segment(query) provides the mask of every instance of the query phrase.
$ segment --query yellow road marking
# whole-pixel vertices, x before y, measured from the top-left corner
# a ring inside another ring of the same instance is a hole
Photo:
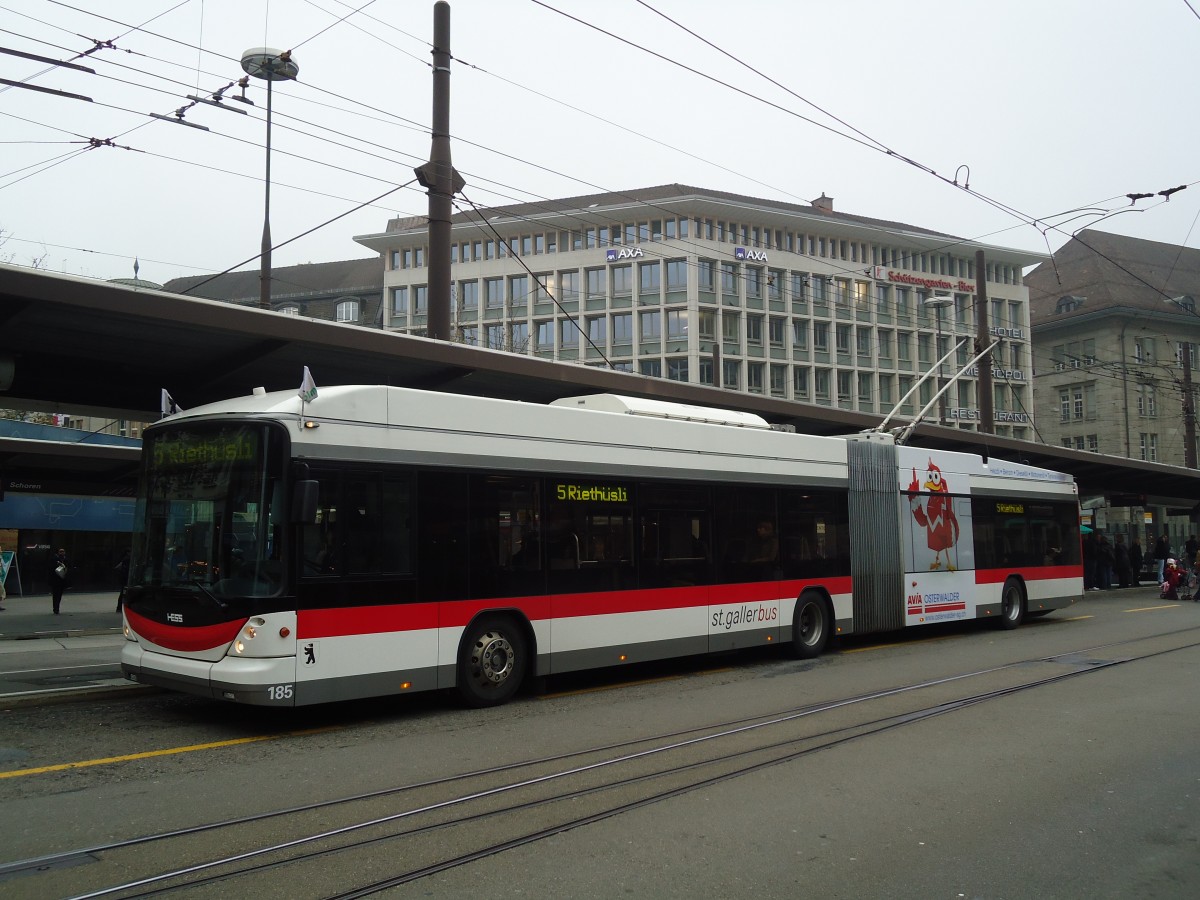
[[[1059,621],[1078,621],[1093,618],[1094,616],[1090,614],[1084,615],[1059,619]]]
[[[1141,612],[1177,608],[1178,604],[1173,603],[1171,604],[1167,604],[1149,607],[1137,608],[1125,610],[1126,613]]]
[[[147,751],[119,756],[72,762],[19,770],[0,771],[0,779],[40,774],[130,761],[205,750],[209,750],[288,737],[306,736],[339,729],[339,725],[270,735],[261,735],[151,751]]]

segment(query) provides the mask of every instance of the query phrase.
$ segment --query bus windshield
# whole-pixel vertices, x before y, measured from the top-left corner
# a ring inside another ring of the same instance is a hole
[[[228,599],[272,596],[280,591],[282,574],[279,561],[282,505],[281,436],[268,425],[254,423],[199,425],[184,423],[147,434],[131,564],[131,585],[147,588],[169,588],[187,586],[219,604]]]

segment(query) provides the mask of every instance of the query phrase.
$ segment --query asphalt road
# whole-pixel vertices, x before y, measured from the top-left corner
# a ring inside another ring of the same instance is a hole
[[[0,735],[0,800],[7,819],[0,860],[11,862],[176,828],[380,790],[407,790],[138,847],[50,861],[39,871],[0,874],[5,897],[70,896],[205,860],[383,816],[403,818],[354,833],[380,839],[331,854],[225,878],[188,891],[197,896],[325,897],[411,871],[412,881],[382,890],[386,897],[597,897],[1193,897],[1200,888],[1200,698],[1200,604],[1169,604],[1147,589],[1099,594],[1011,633],[957,625],[880,640],[858,639],[809,664],[761,652],[551,681],[548,691],[495,710],[467,711],[436,694],[289,713],[240,708],[160,692],[94,696],[86,702],[9,708]],[[540,760],[505,773],[480,772],[499,763],[525,763]],[[329,837],[304,845],[309,853],[333,842]]]

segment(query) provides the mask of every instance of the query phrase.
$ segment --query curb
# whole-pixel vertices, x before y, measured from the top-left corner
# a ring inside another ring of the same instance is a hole
[[[66,638],[111,635],[122,635],[122,628],[118,626],[107,627],[34,632],[30,633],[0,633],[0,641],[22,641],[52,638]]]
[[[124,685],[102,685],[90,687],[68,688],[31,694],[20,694],[0,695],[0,710],[9,710],[20,707],[29,707],[59,705],[75,702],[114,699],[123,696],[131,698],[135,696],[153,693],[162,693],[163,689],[150,685],[131,683]]]

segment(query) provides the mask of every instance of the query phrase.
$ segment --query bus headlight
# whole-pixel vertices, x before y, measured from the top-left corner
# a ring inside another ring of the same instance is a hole
[[[247,644],[257,637],[259,627],[266,624],[264,619],[259,617],[255,617],[250,619],[235,642],[234,647],[235,652],[240,655],[246,652]]]

